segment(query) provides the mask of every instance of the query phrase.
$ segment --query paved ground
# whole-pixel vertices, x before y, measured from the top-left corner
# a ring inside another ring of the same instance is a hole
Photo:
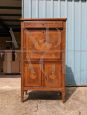
[[[63,104],[61,100],[58,100],[58,93],[46,92],[30,92],[29,95],[29,100],[23,103],[21,103],[20,98],[20,78],[0,78],[0,115],[87,115],[87,89],[86,87],[82,87],[76,88],[77,87],[71,88],[67,88],[67,90],[66,103]]]

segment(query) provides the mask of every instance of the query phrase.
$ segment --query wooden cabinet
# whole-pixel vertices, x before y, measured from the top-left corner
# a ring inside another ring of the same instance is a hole
[[[22,102],[24,99],[24,92],[28,90],[32,90],[51,91],[60,91],[62,94],[62,99],[64,102],[65,98],[65,51],[66,27],[66,20],[65,18],[63,19],[56,18],[52,19],[21,19],[21,71],[22,75],[21,82],[21,96]]]

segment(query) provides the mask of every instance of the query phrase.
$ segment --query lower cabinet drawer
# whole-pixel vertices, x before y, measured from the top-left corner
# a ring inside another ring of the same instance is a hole
[[[56,62],[54,63],[45,63],[45,65],[44,70],[45,68],[44,73],[44,86],[47,87],[55,88],[59,87],[57,88],[61,87],[62,83],[62,77],[61,79],[62,75],[61,77],[62,71],[61,67],[62,68],[61,64],[60,64]]]
[[[41,86],[41,78],[42,74],[41,76],[40,66],[42,65],[35,63],[34,64],[28,63],[30,64],[25,64],[24,67],[24,73],[23,71],[24,75],[23,73],[24,79],[24,86]]]

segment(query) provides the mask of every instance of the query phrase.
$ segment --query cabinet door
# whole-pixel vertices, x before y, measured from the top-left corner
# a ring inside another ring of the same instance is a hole
[[[36,63],[34,64],[25,64],[24,67],[24,75],[23,73],[24,81],[24,85],[27,86],[41,86],[41,75],[42,77],[40,67],[41,65]]]
[[[58,30],[30,30],[26,29],[24,32],[24,37],[25,35],[24,40],[24,47],[26,52],[25,55],[26,59],[43,59],[41,58],[46,59],[51,59],[49,58],[54,59],[60,59],[61,57],[61,32],[60,30],[56,31]]]
[[[61,74],[61,64],[58,64],[57,62],[55,63],[46,63],[45,66],[44,76],[45,80],[44,78],[45,82],[45,86],[48,87],[56,88],[59,87],[57,88],[61,87],[62,83],[61,79],[62,81]]]

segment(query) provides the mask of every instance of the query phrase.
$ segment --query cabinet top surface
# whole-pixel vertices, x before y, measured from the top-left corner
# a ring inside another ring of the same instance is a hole
[[[21,18],[20,21],[66,21],[66,18]]]

